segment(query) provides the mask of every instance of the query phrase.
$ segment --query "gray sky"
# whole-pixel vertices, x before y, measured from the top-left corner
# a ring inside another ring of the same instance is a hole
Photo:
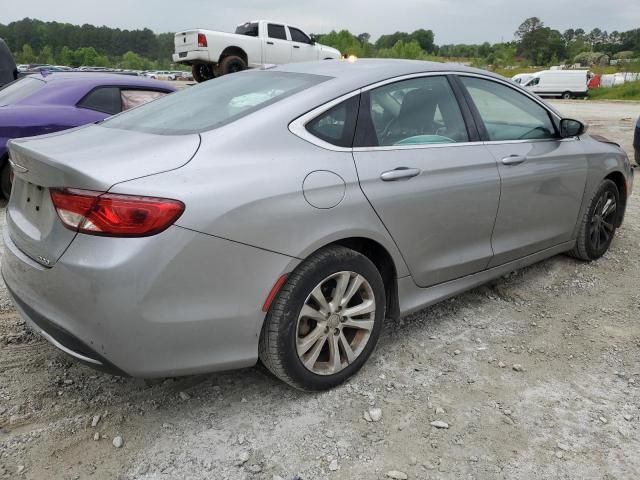
[[[436,44],[494,42],[513,39],[513,33],[524,19],[531,16],[538,16],[546,25],[559,30],[581,27],[588,31],[595,27],[610,31],[622,31],[640,27],[640,0],[385,0],[246,0],[240,1],[186,0],[0,0],[0,23],[6,23],[26,17],[80,24],[86,23],[131,29],[147,27],[159,33],[199,27],[232,32],[236,24],[249,20],[265,18],[278,20],[298,25],[310,33],[321,33],[346,28],[356,34],[368,31],[375,38],[382,34],[426,28],[434,31]]]

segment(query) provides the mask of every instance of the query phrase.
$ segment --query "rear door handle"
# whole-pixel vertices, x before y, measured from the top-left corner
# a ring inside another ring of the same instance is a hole
[[[509,156],[502,159],[502,163],[505,165],[510,165],[512,166],[521,164],[526,161],[526,156],[518,155],[513,154]]]
[[[421,172],[421,170],[416,168],[402,167],[395,168],[396,169],[384,172],[379,176],[383,181],[390,182],[388,181],[406,180],[418,176]]]
[[[269,45],[274,45],[274,42],[269,41],[265,42]]]
[[[294,45],[293,48],[299,49],[300,47],[301,46]]]

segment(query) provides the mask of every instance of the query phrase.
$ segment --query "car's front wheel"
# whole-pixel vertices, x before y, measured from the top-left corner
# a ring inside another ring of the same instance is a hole
[[[350,249],[340,246],[332,246],[316,252],[291,273],[270,308],[262,330],[260,342],[260,358],[265,366],[278,378],[297,388],[311,391],[329,389],[342,383],[360,369],[375,348],[385,315],[386,301],[384,284],[378,269],[368,258]]]
[[[591,261],[600,258],[607,252],[613,240],[617,228],[620,203],[620,195],[616,184],[609,179],[605,179],[594,194],[581,221],[575,247],[569,254],[582,260]]]

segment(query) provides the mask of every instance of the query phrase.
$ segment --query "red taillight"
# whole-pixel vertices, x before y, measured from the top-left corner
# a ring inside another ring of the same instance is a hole
[[[206,35],[202,33],[198,33],[198,47],[206,47],[208,46],[207,39]]]
[[[51,190],[51,198],[60,219],[68,229],[82,233],[101,236],[128,237],[142,237],[154,235],[163,231],[175,222],[183,212],[185,207],[183,203],[176,200],[148,197],[114,194],[82,190],[66,189]]]

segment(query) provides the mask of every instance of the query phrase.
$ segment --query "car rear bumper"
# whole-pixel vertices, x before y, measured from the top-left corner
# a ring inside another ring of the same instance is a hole
[[[208,50],[190,50],[192,51],[176,53],[172,54],[173,63],[193,64],[199,62],[211,63],[210,55]]]
[[[41,266],[22,253],[9,236],[7,228],[4,232],[5,252],[2,263],[2,274],[16,306],[21,315],[55,346],[90,366],[117,374],[147,378],[191,374],[251,366],[257,361],[258,339],[264,316],[261,307],[276,279],[291,267],[292,258],[174,226],[153,238],[119,239],[79,235],[52,269]]]

